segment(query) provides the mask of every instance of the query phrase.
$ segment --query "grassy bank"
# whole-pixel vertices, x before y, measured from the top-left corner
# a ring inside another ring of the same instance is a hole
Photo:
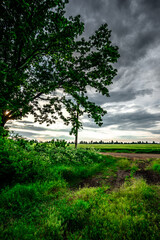
[[[0,178],[1,182],[0,209],[0,239],[29,240],[72,239],[92,240],[102,239],[106,240],[127,239],[136,239],[158,240],[160,229],[160,208],[159,204],[160,200],[160,187],[159,183],[160,179],[160,160],[151,160],[143,161],[139,160],[131,161],[123,158],[119,159],[111,157],[102,156],[93,150],[89,150],[81,149],[75,150],[69,147],[57,147],[53,144],[42,143],[32,144],[22,140],[18,141],[0,139]]]

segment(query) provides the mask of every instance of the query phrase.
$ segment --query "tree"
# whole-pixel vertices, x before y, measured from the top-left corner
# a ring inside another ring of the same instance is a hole
[[[39,1],[23,0],[2,0],[1,7],[2,13],[3,11],[1,22],[3,51],[1,57],[1,78],[0,101],[2,125],[3,127],[8,120],[17,119],[29,113],[33,114],[36,121],[50,123],[55,122],[58,117],[62,118],[66,124],[73,123],[71,114],[66,117],[63,112],[63,108],[70,111],[76,101],[82,109],[82,111],[87,113],[90,118],[91,116],[98,125],[102,125],[102,117],[106,112],[101,107],[90,101],[87,96],[87,89],[89,86],[95,89],[104,95],[109,96],[107,86],[111,84],[113,79],[117,72],[117,70],[113,68],[112,63],[116,62],[119,56],[118,50],[118,46],[112,46],[110,41],[111,31],[108,30],[107,24],[102,25],[88,40],[82,39],[76,42],[76,37],[82,33],[84,28],[79,16],[67,19],[64,16],[64,7],[68,0],[43,0]],[[56,95],[57,88],[63,90],[63,96]]]
[[[78,16],[74,18],[66,19],[64,16],[64,7],[68,0],[42,0],[38,1],[26,0],[1,0],[0,10],[2,14],[0,23],[1,33],[1,41],[2,51],[0,56],[1,60],[0,67],[1,67],[0,78],[0,104],[2,121],[1,125],[4,126],[7,121],[11,119],[16,119],[23,116],[28,112],[32,111],[37,99],[43,94],[49,93],[53,91],[57,88],[61,87],[62,82],[55,78],[53,70],[55,63],[55,58],[64,59],[70,56],[73,51],[72,46],[74,43],[74,38],[83,32],[83,25],[80,21]]]
[[[119,56],[117,47],[111,45],[110,36],[111,38],[111,31],[109,31],[106,23],[97,30],[94,35],[90,37],[88,41],[82,38],[81,40],[76,42],[75,54],[70,61],[64,63],[64,62],[57,63],[61,77],[68,80],[65,85],[64,89],[67,97],[63,96],[61,102],[65,107],[70,114],[70,116],[66,118],[63,115],[63,119],[66,124],[72,123],[72,128],[70,134],[75,134],[75,147],[77,147],[78,135],[78,130],[82,128],[82,123],[78,118],[86,112],[90,118],[91,116],[100,127],[102,124],[102,117],[106,112],[99,106],[94,103],[89,101],[87,95],[87,86],[91,86],[93,88],[98,92],[104,95],[109,96],[107,86],[111,84],[113,79],[117,72],[117,70],[112,67],[111,63],[116,62]],[[67,93],[71,93],[72,98],[68,99]],[[49,103],[48,110],[51,106]],[[42,121],[42,113],[40,117]]]

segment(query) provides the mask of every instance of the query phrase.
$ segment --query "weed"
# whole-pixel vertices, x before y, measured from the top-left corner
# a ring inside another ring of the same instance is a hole
[[[152,162],[152,168],[153,170],[158,172],[160,175],[160,159],[158,160],[156,160]]]
[[[130,161],[127,159],[126,158],[118,160],[117,164],[120,169],[125,170],[129,170],[130,168]]]

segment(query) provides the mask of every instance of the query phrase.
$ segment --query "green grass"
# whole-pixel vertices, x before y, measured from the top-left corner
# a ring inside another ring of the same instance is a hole
[[[75,149],[67,147],[56,147],[52,144],[43,143],[37,145],[26,142],[21,143],[6,139],[0,139],[0,177],[1,181],[0,204],[0,239],[7,240],[59,240],[63,239],[74,240],[95,240],[99,239],[110,240],[117,240],[121,239],[134,240],[158,240],[160,229],[160,185],[148,185],[143,178],[139,179],[134,178],[134,173],[139,170],[139,160],[133,161],[126,159],[100,155],[95,150]],[[118,172],[129,174],[124,183],[122,182],[119,189],[115,185],[118,180]],[[159,167],[159,160],[151,160],[148,167],[157,173],[157,164]]]
[[[156,159],[156,160],[151,161],[150,165],[147,167],[147,169],[156,171],[156,172],[160,174],[160,159]]]
[[[144,153],[160,153],[160,144],[78,144],[78,148],[84,148],[88,149],[92,148],[102,150],[100,151],[105,151],[122,152],[127,152]],[[75,145],[71,144],[72,147]]]

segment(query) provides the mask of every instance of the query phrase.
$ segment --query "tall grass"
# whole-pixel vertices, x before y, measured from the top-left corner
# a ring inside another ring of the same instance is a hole
[[[150,186],[142,179],[137,179],[132,178],[123,185],[119,190],[110,192],[107,184],[102,187],[89,187],[79,188],[79,182],[89,177],[93,177],[107,169],[129,169],[130,161],[122,159],[120,160],[110,157],[102,156],[93,150],[88,151],[84,149],[75,150],[68,147],[57,147],[53,144],[32,144],[26,141],[15,141],[7,139],[1,139],[0,152],[0,173],[1,181],[0,204],[0,239],[9,240],[24,240],[76,239],[90,240],[104,239],[108,240],[127,239],[144,239],[148,240],[152,239],[159,240],[160,224],[160,212],[158,188],[154,188]]]

